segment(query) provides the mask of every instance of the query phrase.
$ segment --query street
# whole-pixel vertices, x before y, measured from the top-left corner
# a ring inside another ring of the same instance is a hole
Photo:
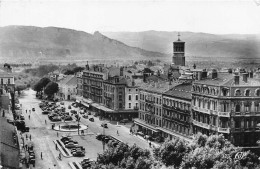
[[[88,116],[94,118],[94,122],[89,121],[89,120],[82,117],[80,123],[88,126],[89,128],[85,131],[85,135],[78,136],[78,132],[59,132],[59,139],[63,135],[71,135],[74,140],[78,141],[79,145],[83,145],[86,150],[86,154],[85,157],[71,157],[69,158],[63,157],[61,161],[57,158],[59,154],[59,151],[55,149],[55,145],[52,141],[58,139],[57,135],[57,131],[51,130],[51,121],[49,120],[47,115],[43,115],[41,110],[38,105],[42,101],[41,100],[36,99],[34,90],[25,90],[19,99],[19,100],[22,105],[22,111],[25,118],[26,125],[30,127],[30,133],[23,133],[31,136],[34,146],[36,158],[36,163],[35,168],[38,169],[66,169],[71,167],[67,164],[74,161],[79,162],[85,158],[89,158],[95,161],[98,153],[102,153],[103,149],[102,142],[95,139],[95,135],[104,131],[106,135],[111,135],[117,138],[130,145],[136,144],[141,147],[148,149],[150,144],[146,141],[130,134],[129,129],[123,125],[114,125],[107,122],[108,128],[103,130],[102,126],[100,125],[104,122],[99,120],[99,118],[92,115]],[[71,111],[67,107],[73,102],[64,101],[66,109],[66,113]],[[42,160],[40,155],[42,151],[43,158]],[[31,108],[35,108],[35,111],[28,112],[33,109]],[[78,111],[78,108],[72,108]],[[45,119],[48,122],[45,125]],[[119,135],[116,134],[118,130]]]

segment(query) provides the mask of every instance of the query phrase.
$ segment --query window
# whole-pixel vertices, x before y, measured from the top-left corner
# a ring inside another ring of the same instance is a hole
[[[222,95],[224,96],[228,96],[228,89],[224,88],[222,90]]]
[[[119,97],[119,101],[122,101],[122,95],[120,93]]]
[[[255,94],[256,96],[260,96],[260,89],[257,89]]]
[[[239,120],[235,120],[235,128],[240,128],[240,121]]]
[[[138,103],[135,103],[135,106],[138,107]]]
[[[238,88],[235,92],[235,96],[240,96],[241,94],[241,92]]]
[[[240,112],[240,106],[241,105],[237,104],[235,110],[237,111],[235,112]]]
[[[119,103],[119,107],[120,109],[123,108],[122,103]]]
[[[246,90],[245,92],[245,96],[250,96],[250,90]]]
[[[3,79],[1,79],[1,84],[3,84]]]
[[[129,89],[129,92],[131,92],[131,89]]]
[[[131,108],[131,103],[129,103],[129,108]]]
[[[131,100],[131,95],[127,96],[129,97],[129,100]]]
[[[136,95],[136,100],[138,100],[138,95]]]

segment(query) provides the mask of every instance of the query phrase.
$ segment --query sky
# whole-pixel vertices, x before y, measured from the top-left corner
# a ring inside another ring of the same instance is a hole
[[[162,31],[181,31],[202,32],[216,34],[260,34],[260,0],[0,0],[0,26],[17,25],[21,25],[45,27],[51,26],[68,28],[73,29],[80,30],[91,33],[98,31],[102,32],[109,31],[129,31],[134,32],[151,30]]]

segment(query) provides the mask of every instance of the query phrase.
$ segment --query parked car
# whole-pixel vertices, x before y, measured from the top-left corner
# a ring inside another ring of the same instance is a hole
[[[94,122],[94,118],[90,117],[92,118],[89,118],[89,121]]]
[[[91,112],[88,112],[88,115],[91,115]]]
[[[71,109],[71,106],[69,104],[68,109]]]
[[[88,119],[88,115],[85,114],[81,117]]]
[[[85,156],[85,152],[80,150],[75,151],[77,152],[72,152],[72,155],[76,157],[84,157]]]
[[[25,120],[25,117],[22,115],[20,115],[20,120]]]
[[[103,123],[102,122],[101,127],[108,128],[108,127],[107,123]]]
[[[14,121],[10,119],[7,119],[7,122],[14,125]]]
[[[64,102],[60,102],[60,105],[64,105]]]
[[[42,114],[47,114],[47,115],[52,112],[49,111],[43,111]]]
[[[35,108],[32,108],[32,111],[35,111]]]
[[[120,120],[120,123],[128,123],[130,121],[127,119],[122,119],[124,120]]]
[[[65,147],[70,149],[71,148],[75,148],[76,146],[77,145],[72,142],[68,142],[70,143],[65,144]]]

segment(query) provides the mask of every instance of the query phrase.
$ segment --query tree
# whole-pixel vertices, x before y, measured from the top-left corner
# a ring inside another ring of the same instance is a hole
[[[74,73],[80,72],[84,70],[84,67],[75,67],[73,70]]]
[[[45,77],[41,79],[40,82],[41,85],[44,89],[47,85],[51,80],[49,78]]]
[[[58,92],[59,88],[57,83],[53,82],[49,82],[46,86],[46,87],[44,91],[44,93],[50,97],[54,95],[54,94]]]
[[[188,148],[184,140],[180,139],[175,139],[164,143],[161,147],[157,148],[154,149],[154,154],[157,159],[167,166],[169,166],[173,165],[176,167],[180,166],[182,159],[188,150]]]
[[[67,70],[63,73],[66,75],[73,75],[74,73],[74,71],[72,70]]]

